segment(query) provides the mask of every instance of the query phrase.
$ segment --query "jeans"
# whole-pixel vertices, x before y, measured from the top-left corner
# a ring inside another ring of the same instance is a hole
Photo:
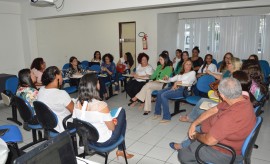
[[[192,110],[188,115],[188,117],[190,121],[191,122],[192,122],[198,118],[204,111],[205,113],[205,110],[201,109],[200,108],[201,104],[206,101],[207,102],[216,103],[218,103],[210,99],[206,98],[201,98],[194,108]]]
[[[182,141],[181,146],[183,148],[185,148],[189,146],[192,142],[192,141],[193,140],[189,139],[188,135],[184,141]],[[197,126],[196,129],[197,132],[201,133],[201,129],[200,126]]]
[[[161,107],[162,105],[163,113],[163,119],[166,120],[171,120],[171,115],[169,111],[169,99],[173,98],[182,97],[183,95],[184,87],[179,87],[179,88],[175,90],[171,90],[171,87],[169,87],[159,91],[157,95],[157,97],[155,109],[155,115],[161,115]]]
[[[121,135],[125,138],[126,128],[127,123],[126,120],[126,116],[125,109],[122,108],[122,109],[119,114],[117,118],[117,125],[115,127],[114,132],[113,130],[111,138],[106,141],[102,143],[97,143],[99,142],[93,143],[91,143],[97,146],[104,147],[110,146],[110,145],[114,144],[118,140]],[[118,148],[119,151],[123,150],[122,145],[119,145]],[[124,145],[124,149],[126,149],[125,146],[125,140],[123,143]]]

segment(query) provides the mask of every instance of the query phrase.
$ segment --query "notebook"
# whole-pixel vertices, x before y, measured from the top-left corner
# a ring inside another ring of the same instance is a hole
[[[200,109],[207,110],[217,105],[217,103],[204,101],[200,106]]]

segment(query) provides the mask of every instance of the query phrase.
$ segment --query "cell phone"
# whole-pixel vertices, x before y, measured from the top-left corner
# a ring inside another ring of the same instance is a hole
[[[4,134],[9,131],[9,129],[0,129],[0,136],[6,135]]]

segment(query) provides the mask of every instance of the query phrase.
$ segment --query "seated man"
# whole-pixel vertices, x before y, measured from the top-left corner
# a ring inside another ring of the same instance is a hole
[[[224,100],[223,102],[205,112],[191,124],[188,133],[190,140],[183,141],[186,143],[191,143],[186,147],[181,148],[181,146],[176,144],[170,144],[170,146],[176,149],[179,148],[178,158],[181,163],[196,163],[195,152],[200,143],[201,142],[209,146],[201,148],[204,149],[200,151],[200,156],[202,160],[213,163],[222,163],[227,164],[231,159],[230,153],[222,148],[215,146],[218,142],[232,147],[236,152],[236,163],[242,161],[241,151],[242,145],[247,136],[249,135],[256,123],[256,117],[253,111],[253,107],[248,97],[242,95],[242,90],[240,82],[234,78],[224,78],[220,83],[218,88],[220,93],[221,98]],[[196,129],[200,124],[200,132],[196,131]]]

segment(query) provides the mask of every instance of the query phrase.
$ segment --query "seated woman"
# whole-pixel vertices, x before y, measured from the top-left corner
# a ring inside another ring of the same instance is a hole
[[[130,70],[134,63],[134,61],[131,53],[130,52],[126,52],[122,58],[120,58],[117,64],[117,66],[122,65],[126,66],[125,67],[125,68],[124,72],[121,73],[130,73]]]
[[[101,68],[102,72],[101,73],[105,76],[101,76],[99,77],[100,89],[100,96],[103,100],[103,98],[107,99],[108,97],[106,86],[106,82],[110,82],[111,80],[111,79],[115,78],[116,71],[116,67],[113,61],[114,59],[114,58],[111,54],[107,53],[102,58],[103,63],[101,64]],[[119,86],[116,82],[115,91],[119,91]]]
[[[73,113],[74,104],[69,95],[66,91],[58,89],[62,84],[63,80],[62,77],[61,72],[56,66],[52,66],[47,68],[44,72],[42,76],[42,82],[45,86],[46,87],[41,87],[38,94],[37,100],[42,102],[46,104],[56,115],[58,119],[58,123],[56,127],[55,128],[56,131],[60,133],[64,131],[64,128],[62,122],[65,117]]]
[[[200,68],[198,71],[197,75],[195,76],[198,78],[206,74],[206,70],[208,70],[212,72],[217,72],[217,70],[216,65],[212,63],[213,57],[211,54],[208,54],[205,56],[204,63]]]
[[[206,70],[206,73],[215,77],[216,79],[221,80],[223,78],[230,77],[233,72],[237,70],[241,70],[240,69],[242,65],[242,61],[238,58],[232,58],[231,61],[228,62],[226,66],[226,71],[222,71],[224,72],[221,74],[213,72],[209,70]]]
[[[175,56],[173,60],[173,66],[174,70],[176,70],[177,64],[181,61],[182,57],[182,50],[181,49],[177,49],[175,52]]]
[[[203,63],[203,59],[199,56],[200,51],[198,46],[195,46],[192,51],[192,57],[190,58],[193,64],[193,68],[195,72],[196,71],[197,72],[200,68]]]
[[[36,87],[33,83],[31,77],[31,73],[30,69],[23,69],[18,72],[19,81],[19,86],[17,90],[16,95],[21,97],[29,102],[32,107],[33,107],[33,102],[37,99],[38,91]]]
[[[144,53],[140,53],[138,56],[137,60],[139,64],[136,68],[136,69],[135,73],[131,73],[132,76],[133,74],[134,79],[129,81],[126,86],[126,93],[132,98],[137,94],[146,83],[146,80],[142,78],[148,78],[152,75],[153,71],[153,70],[152,66],[148,64],[149,58],[149,56],[148,55]]]
[[[118,140],[121,135],[125,138],[126,128],[126,114],[124,109],[121,109],[120,113],[119,113],[118,117],[113,119],[110,113],[107,103],[101,100],[99,96],[99,92],[100,86],[97,78],[95,74],[87,74],[82,77],[79,86],[79,90],[78,101],[73,112],[73,118],[81,119],[92,124],[97,130],[99,134],[99,138],[96,144],[94,145],[99,146],[108,146],[114,144]],[[120,145],[116,153],[116,157],[120,156],[124,157],[124,151]],[[88,102],[85,113],[82,112],[82,108],[84,101]],[[126,156],[128,159],[133,157],[134,155],[126,153]]]
[[[94,54],[94,56],[92,60],[90,61],[92,62],[96,62],[101,63],[101,55],[100,51],[95,51]]]
[[[150,79],[154,81],[149,82],[145,85],[142,88],[138,94],[136,94],[136,96],[131,99],[131,102],[134,103],[130,106],[134,106],[135,102],[138,100],[142,102],[144,102],[140,107],[140,108],[144,107],[144,115],[148,115],[150,113],[151,109],[151,97],[152,91],[157,90],[161,90],[163,86],[163,83],[161,83],[154,80],[161,80],[165,77],[167,76],[168,77],[170,76],[172,72],[172,68],[170,65],[170,61],[168,55],[167,55],[163,53],[159,55],[159,60],[160,64],[155,71],[151,76]]]
[[[259,60],[257,55],[255,54],[253,54],[249,56],[248,60],[254,60],[258,62]]]
[[[160,117],[161,115],[161,106],[163,110],[163,117],[160,123],[165,123],[170,121],[171,120],[171,116],[169,110],[169,99],[183,96],[186,88],[180,85],[189,85],[191,86],[196,80],[196,73],[197,72],[193,71],[192,64],[191,60],[188,60],[183,63],[183,67],[180,73],[171,78],[167,79],[171,82],[174,82],[174,85],[165,89],[159,91],[157,95],[157,99],[155,109],[155,114],[154,119],[156,119]],[[188,87],[189,89],[192,87]]]
[[[70,56],[69,62],[70,66],[66,72],[65,77],[70,78],[70,82],[70,86],[78,86],[80,79],[81,78],[71,78],[74,75],[83,75],[85,72],[84,68],[83,70],[82,68],[79,64],[79,63],[76,57],[72,56],[71,58]]]
[[[173,75],[175,75],[179,74],[182,68],[183,63],[189,59],[189,55],[188,51],[183,51],[182,54],[180,63],[179,61],[178,64],[177,64],[175,69],[174,70]]]
[[[243,64],[241,70],[242,70],[247,73],[251,80],[252,80],[252,84],[250,88],[250,92],[252,93],[256,100],[257,101],[261,101],[259,100],[263,97],[261,96],[267,95],[268,92],[267,87],[264,83],[263,77],[263,73],[261,69],[258,61],[254,60],[245,60]]]
[[[230,61],[231,63],[232,58],[234,57],[232,53],[228,52],[224,55],[224,56],[221,64],[219,68],[218,67],[218,72],[221,72],[222,73],[226,71],[227,69],[227,65]]]
[[[35,58],[32,63],[30,68],[31,70],[31,76],[32,80],[36,87],[37,86],[39,88],[43,85],[41,81],[41,78],[43,73],[46,68],[46,64],[44,60],[42,59],[44,58]]]

